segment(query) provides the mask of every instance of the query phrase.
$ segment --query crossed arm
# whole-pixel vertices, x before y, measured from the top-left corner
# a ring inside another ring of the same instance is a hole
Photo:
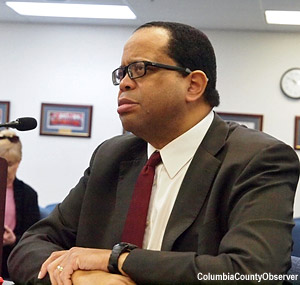
[[[56,285],[64,284],[68,285],[95,284],[101,285],[102,284],[121,284],[128,285],[135,284],[126,274],[122,269],[122,265],[128,254],[129,253],[124,253],[120,256],[119,263],[119,269],[123,275],[113,274],[109,273],[107,267],[111,251],[111,250],[74,247],[69,250],[59,251],[53,252],[47,260],[43,263],[39,274],[38,279],[43,279],[48,272],[50,278],[51,284]]]

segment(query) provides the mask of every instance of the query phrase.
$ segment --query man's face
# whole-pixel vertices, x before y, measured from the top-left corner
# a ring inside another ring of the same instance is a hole
[[[118,110],[123,126],[127,130],[132,132],[139,136],[148,138],[150,133],[151,137],[162,132],[170,132],[176,128],[182,119],[184,110],[185,100],[185,92],[188,87],[186,79],[179,72],[152,67],[148,67],[146,76],[131,80],[127,74],[121,82],[118,98],[119,105]],[[171,65],[177,65],[167,54],[167,46],[169,38],[169,33],[165,29],[159,28],[145,28],[135,32],[127,42],[123,51],[121,66],[126,66],[130,63],[143,60]]]

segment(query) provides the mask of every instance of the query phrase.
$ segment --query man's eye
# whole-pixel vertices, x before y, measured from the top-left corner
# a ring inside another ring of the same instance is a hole
[[[144,67],[140,65],[138,65],[134,67],[134,71],[138,72],[143,71]]]

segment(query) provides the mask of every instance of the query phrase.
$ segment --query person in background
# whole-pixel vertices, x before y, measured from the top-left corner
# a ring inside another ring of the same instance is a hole
[[[5,158],[8,164],[7,187],[6,194],[5,215],[4,226],[3,247],[2,270],[2,277],[9,280],[9,275],[7,267],[7,260],[10,253],[20,239],[23,233],[32,225],[40,219],[40,216],[38,202],[38,197],[36,191],[22,181],[16,178],[16,173],[22,158],[22,145],[18,136],[12,130],[2,130],[0,133],[0,157]]]
[[[245,275],[266,273],[283,274],[290,268],[291,260],[294,197],[299,175],[299,160],[294,150],[284,143],[262,132],[245,127],[233,122],[225,122],[212,109],[219,104],[219,95],[216,89],[216,62],[213,48],[206,35],[197,29],[180,23],[152,22],[139,27],[126,42],[120,65],[112,73],[113,84],[118,86],[118,112],[124,128],[132,134],[118,136],[105,141],[95,150],[89,166],[79,182],[49,216],[31,227],[11,254],[8,263],[12,279],[18,283],[83,285],[122,284],[205,284],[207,276],[235,274]],[[232,92],[238,96],[240,90],[235,90],[232,77]],[[146,197],[150,198],[150,203],[140,202]]]

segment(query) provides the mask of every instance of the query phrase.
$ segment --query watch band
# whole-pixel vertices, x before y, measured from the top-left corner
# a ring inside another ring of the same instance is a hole
[[[109,259],[108,270],[109,272],[115,274],[121,274],[121,273],[118,268],[118,261],[121,254],[125,252],[129,252],[139,247],[136,247],[138,246],[129,243],[123,242],[121,242],[113,246],[113,248]]]

